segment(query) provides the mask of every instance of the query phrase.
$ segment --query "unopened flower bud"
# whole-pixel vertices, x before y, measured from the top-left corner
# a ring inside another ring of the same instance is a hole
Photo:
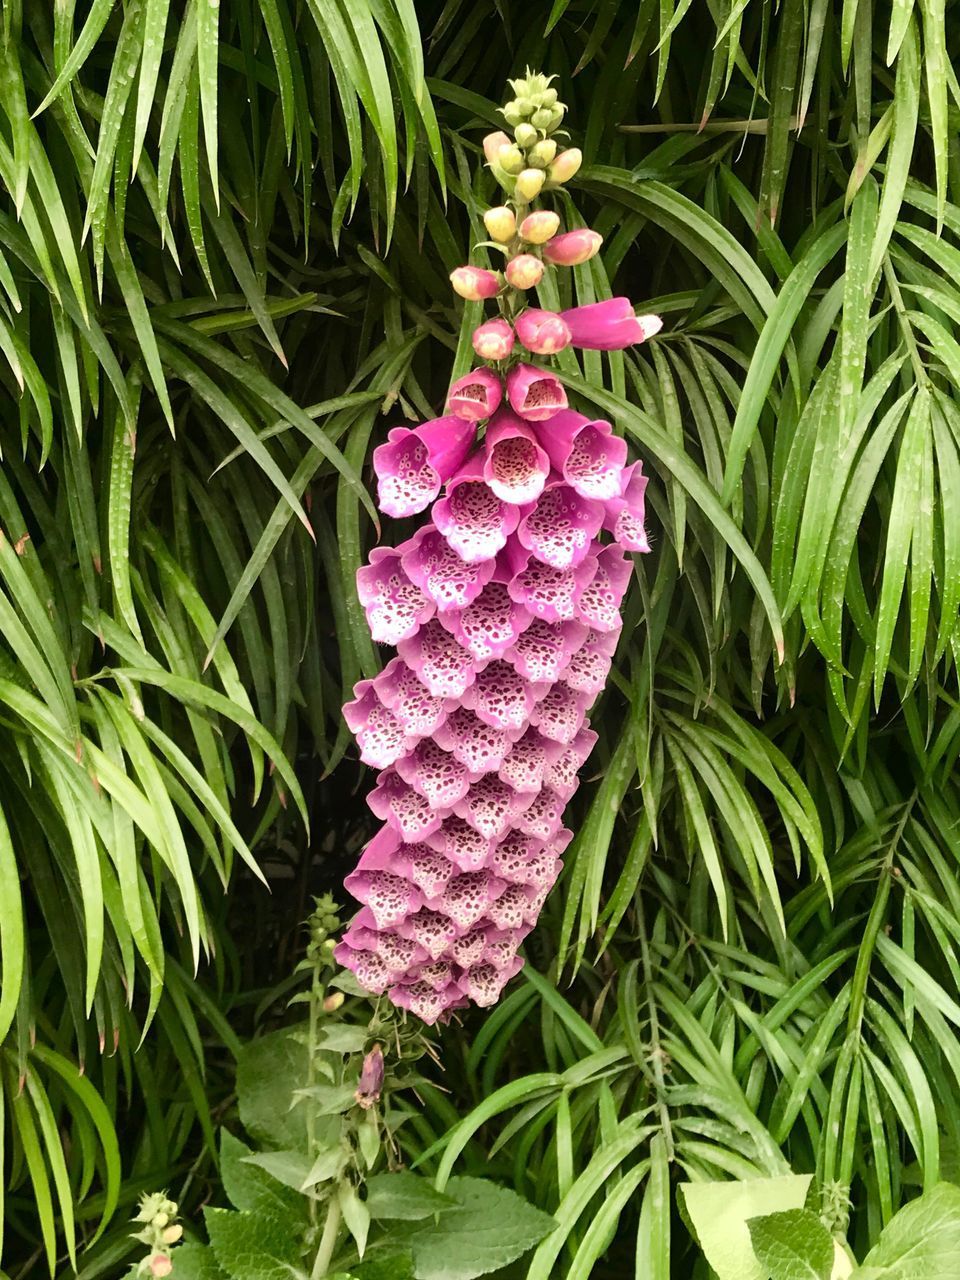
[[[587,261],[598,252],[603,240],[599,233],[587,228],[582,228],[553,238],[544,248],[544,253],[548,261],[556,265],[575,266]]]
[[[554,110],[540,107],[534,112],[531,118],[531,123],[539,130],[549,130],[553,123],[554,115]]]
[[[483,148],[486,161],[491,165],[499,162],[499,152],[501,147],[511,145],[509,136],[504,131],[496,131],[485,136],[483,140]]]
[[[582,162],[582,154],[579,148],[569,148],[559,154],[549,167],[547,174],[549,181],[562,184],[570,180],[580,169]]]
[[[559,217],[554,211],[540,210],[527,215],[520,225],[520,235],[523,240],[535,244],[543,244],[555,236],[559,228]]]
[[[570,342],[571,334],[570,329],[559,314],[528,307],[516,320],[516,332],[521,342],[530,352],[540,355],[553,355],[564,349]]]
[[[183,1228],[181,1224],[173,1224],[164,1230],[162,1236],[163,1243],[167,1245],[171,1245],[177,1242],[183,1236]]]
[[[360,1107],[365,1110],[376,1104],[380,1097],[384,1080],[384,1060],[382,1047],[377,1043],[364,1058],[355,1098]]]
[[[455,269],[450,276],[451,283],[455,292],[465,300],[476,301],[493,297],[499,291],[500,281],[496,274],[486,269],[468,266],[464,266]]]
[[[560,126],[566,109],[563,105],[558,104],[552,109],[551,118],[551,123],[547,128],[548,132],[551,132]]]
[[[516,191],[523,200],[533,200],[539,194],[545,179],[545,174],[543,170],[532,168],[525,168],[517,175]]]
[[[528,123],[520,123],[515,130],[515,139],[518,146],[524,148],[533,146],[538,140],[539,135],[537,129],[532,125]]]
[[[166,1227],[169,1221],[169,1215],[165,1212],[159,1212],[153,1217],[152,1225],[158,1229]]]
[[[534,112],[536,106],[530,98],[524,97],[517,97],[512,105],[515,107],[521,118],[528,117]]]
[[[553,107],[557,104],[558,95],[556,90],[552,88],[546,88],[541,95],[541,105],[545,107]]]
[[[170,1275],[173,1269],[173,1264],[169,1256],[165,1254],[157,1253],[150,1258],[149,1265],[149,1271],[151,1276],[156,1277],[165,1277]]]
[[[476,328],[472,337],[472,344],[476,353],[481,359],[495,361],[505,359],[511,354],[514,343],[514,333],[509,323],[503,319],[499,318],[485,322]]]
[[[544,265],[540,259],[530,254],[521,254],[510,261],[506,266],[505,271],[506,277],[510,285],[517,289],[526,290],[534,287],[540,283],[544,272]]]
[[[530,149],[527,155],[528,163],[537,168],[547,168],[553,160],[557,151],[557,143],[551,139],[546,139],[539,142]]]
[[[524,170],[525,162],[523,155],[519,148],[512,144],[508,144],[500,147],[498,155],[498,163],[505,172],[512,175],[520,174]]]
[[[505,105],[502,112],[507,123],[513,126],[517,125],[522,121],[522,116],[517,103],[514,101]]]
[[[324,998],[322,1007],[325,1013],[334,1013],[343,1005],[345,997],[343,992],[334,992]]]
[[[501,243],[507,243],[512,239],[516,231],[516,217],[513,211],[506,206],[499,206],[486,211],[483,216],[484,225],[492,239]]]

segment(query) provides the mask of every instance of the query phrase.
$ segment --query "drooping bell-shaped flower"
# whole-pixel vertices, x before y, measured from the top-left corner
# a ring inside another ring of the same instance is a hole
[[[455,415],[431,420],[415,428],[397,427],[390,431],[387,442],[374,450],[373,463],[378,480],[378,505],[385,514],[400,518],[420,513],[439,495],[441,486],[462,464],[469,453],[475,437],[475,428],[473,423]]]
[[[575,491],[584,497],[602,501],[619,498],[621,489],[621,476],[625,467],[627,453],[625,440],[614,435],[610,424],[601,420],[592,421],[581,414],[568,410],[554,416],[550,421],[550,430],[543,433],[544,445],[553,467]]]
[[[555,481],[547,486],[539,502],[520,521],[517,531],[518,541],[540,561],[557,569],[568,569],[581,563],[592,551],[594,542],[603,522],[605,512],[603,504],[583,497],[563,481]]]
[[[434,523],[456,554],[468,564],[490,560],[506,543],[508,536],[515,530],[520,518],[519,508],[501,500],[483,478],[483,457],[475,454],[448,483],[446,496],[437,502],[433,510]]]
[[[371,553],[368,564],[357,572],[357,585],[359,600],[365,611],[372,637],[376,642],[394,645],[414,634],[436,611],[436,605],[408,577],[401,567],[401,553],[397,548],[377,547]]]
[[[516,414],[528,421],[541,422],[567,407],[567,398],[563,386],[552,372],[526,364],[518,364],[507,374],[507,393],[510,404]]]
[[[437,607],[438,612],[463,609],[475,600],[491,577],[495,567],[493,561],[466,562],[437,528],[431,524],[420,529],[402,548],[401,567],[406,574]]]
[[[501,409],[489,424],[483,441],[484,453],[483,477],[491,489],[501,500],[518,505],[534,502],[542,493],[550,468],[550,459],[531,427],[509,411]]]
[[[534,308],[526,308],[515,321],[516,334],[523,346],[530,352],[540,355],[553,355],[564,349],[570,342],[570,331],[560,314]]]
[[[489,369],[478,368],[458,379],[452,384],[448,393],[447,408],[451,414],[474,423],[490,417],[498,408],[502,399],[503,389],[501,379]]]
[[[617,350],[645,341],[662,329],[662,320],[656,316],[637,316],[629,299],[619,297],[573,308],[560,313],[570,329],[572,345],[581,349],[600,350]]]
[[[570,267],[582,264],[596,255],[603,242],[603,238],[599,233],[587,228],[581,228],[557,236],[544,246],[544,257],[552,264]]]
[[[636,463],[622,470],[622,493],[607,501],[603,526],[611,532],[616,542],[627,551],[645,552],[650,549],[644,524],[645,516],[645,502],[644,498],[647,482],[640,463]]]

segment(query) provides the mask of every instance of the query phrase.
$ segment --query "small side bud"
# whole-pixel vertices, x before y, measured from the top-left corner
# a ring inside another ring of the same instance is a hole
[[[505,272],[509,284],[516,289],[525,290],[535,287],[540,283],[544,272],[544,265],[540,259],[530,254],[521,254],[513,259],[506,265]]]
[[[523,118],[515,100],[506,104],[502,112],[507,123],[512,126],[518,125]]]
[[[162,1236],[162,1240],[165,1245],[171,1245],[179,1241],[183,1234],[183,1226],[180,1224],[173,1224],[164,1230]]]
[[[539,142],[528,151],[527,156],[528,163],[534,167],[546,169],[552,163],[557,151],[557,143],[551,139],[546,139]]]
[[[498,158],[499,165],[505,172],[511,175],[518,175],[524,170],[525,162],[523,154],[518,147],[512,144],[508,144],[500,147]]]
[[[484,360],[497,361],[505,359],[511,354],[514,344],[514,334],[511,326],[505,319],[497,318],[486,322],[477,327],[472,336],[472,344],[477,355]]]
[[[151,1256],[149,1262],[149,1274],[154,1277],[165,1277],[170,1275],[173,1269],[173,1264],[169,1256],[160,1252]]]
[[[518,125],[515,130],[515,139],[518,146],[522,148],[527,148],[532,146],[538,141],[539,135],[537,129],[531,124],[525,122]]]
[[[518,97],[513,104],[521,119],[531,116],[537,107],[531,99],[524,97]]]
[[[477,301],[494,297],[500,289],[500,280],[496,274],[486,269],[468,266],[464,266],[455,269],[450,275],[452,287],[459,296],[470,301]]]
[[[507,243],[512,240],[516,232],[516,217],[512,209],[506,206],[499,206],[486,211],[483,216],[484,225],[491,238],[500,243]]]
[[[501,147],[512,145],[509,137],[504,131],[496,131],[485,136],[483,140],[483,148],[486,161],[491,165],[499,163],[499,152]]]
[[[550,165],[547,174],[548,179],[552,182],[563,184],[570,180],[580,169],[582,162],[582,154],[579,148],[570,148],[560,153]]]
[[[165,1228],[169,1222],[169,1215],[165,1212],[159,1212],[154,1216],[152,1225],[156,1228],[159,1229]]]
[[[541,94],[541,105],[544,107],[553,107],[557,104],[558,96],[557,91],[552,88],[546,88]]]
[[[522,222],[519,229],[521,238],[529,243],[541,245],[545,243],[555,236],[559,228],[560,218],[554,211],[540,210],[527,215]]]
[[[517,175],[516,191],[521,198],[528,201],[535,199],[542,189],[545,178],[545,174],[543,170],[532,168],[525,168]]]
[[[335,992],[325,997],[322,1006],[325,1013],[334,1013],[342,1007],[345,998],[343,992]]]
[[[531,124],[540,130],[547,131],[552,127],[554,121],[555,109],[541,107],[534,112],[531,118]]]
[[[553,264],[569,267],[579,265],[589,260],[598,252],[603,240],[599,233],[587,228],[583,228],[565,233],[552,239],[544,248],[545,257]]]

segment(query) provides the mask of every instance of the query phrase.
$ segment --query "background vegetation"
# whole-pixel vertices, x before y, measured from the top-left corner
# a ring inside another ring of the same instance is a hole
[[[494,1176],[561,1222],[521,1267],[530,1280],[590,1275],[688,1276],[704,1265],[674,1207],[677,1179],[815,1173],[825,1216],[863,1254],[905,1199],[956,1170],[960,1153],[960,827],[957,623],[960,596],[960,175],[957,11],[942,1],[558,0],[551,6],[502,0],[240,0],[230,3],[11,0],[0,28],[0,807],[0,1054],[4,1267],[9,1276],[118,1275],[131,1248],[125,1223],[141,1190],[168,1186],[187,1212],[217,1191],[216,1125],[232,1116],[235,1060],[297,963],[311,893],[337,886],[368,830],[359,792],[367,785],[338,713],[347,689],[378,665],[353,594],[353,573],[377,534],[365,459],[390,424],[435,413],[470,326],[447,287],[494,186],[477,159],[507,78],[528,63],[557,74],[586,163],[573,192],[579,214],[607,237],[602,256],[574,273],[579,302],[612,289],[665,316],[663,334],[636,352],[565,362],[570,388],[619,426],[649,470],[653,554],[639,561],[614,679],[593,720],[602,736],[571,824],[580,831],[519,980],[498,1008],[440,1031],[422,1108],[396,1135],[425,1173]]]

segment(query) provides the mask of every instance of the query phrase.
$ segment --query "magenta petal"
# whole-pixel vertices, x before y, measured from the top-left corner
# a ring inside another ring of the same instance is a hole
[[[565,805],[575,792],[579,783],[578,773],[591,753],[599,736],[587,727],[583,727],[561,755],[549,765],[545,775],[546,785],[560,796]]]
[[[515,366],[507,375],[507,392],[512,409],[521,417],[529,421],[542,421],[567,408],[567,398],[564,388],[557,378],[548,371],[522,363]]]
[[[397,761],[396,772],[406,782],[435,809],[449,809],[467,793],[474,777],[462,763],[432,740],[426,739],[417,745],[414,751]]]
[[[446,813],[442,810],[433,810],[424,798],[416,792],[391,769],[379,775],[377,787],[368,795],[368,805],[376,816],[388,823],[407,842],[422,841],[439,828]]]
[[[398,427],[390,431],[387,443],[374,450],[373,463],[378,479],[379,507],[388,515],[403,517],[422,512],[438,495],[441,485],[464,461],[473,445],[475,430],[474,425],[457,417],[449,416],[432,420],[415,428]]]
[[[489,838],[483,835],[461,817],[454,815],[445,818],[440,828],[429,839],[428,843],[443,854],[462,871],[476,870],[486,865],[490,854],[491,844]]]
[[[474,423],[490,417],[495,413],[501,402],[503,391],[501,379],[489,369],[477,368],[453,383],[448,393],[447,406],[450,413]]]
[[[458,987],[461,992],[480,1007],[488,1007],[496,1003],[506,983],[518,973],[523,966],[523,960],[515,956],[506,968],[499,969],[490,962],[484,962],[466,971],[458,981]]]
[[[581,349],[602,350],[612,350],[621,349],[642,342],[656,331],[649,317],[638,318],[629,299],[618,297],[573,308],[560,313],[571,333],[571,344]]]
[[[425,981],[417,981],[407,985],[398,985],[390,988],[389,995],[392,1002],[399,1007],[408,1009],[428,1025],[433,1025],[450,1009],[459,1003],[457,997],[461,994],[458,986],[452,983],[445,989],[438,991]]]
[[[550,468],[550,461],[532,429],[512,413],[502,410],[489,425],[484,440],[485,459],[483,469],[483,477],[491,489],[502,501],[519,505],[535,501],[542,493]]]
[[[649,544],[644,525],[645,513],[644,496],[648,478],[643,475],[641,463],[636,463],[623,470],[621,494],[606,502],[604,527],[611,532],[616,542],[626,550],[638,552],[649,552]]]
[[[513,745],[499,767],[498,776],[517,792],[538,792],[543,785],[545,772],[549,764],[561,755],[562,745],[552,741],[531,726]]]
[[[519,523],[517,534],[520,543],[529,549],[537,559],[557,569],[565,569],[580,564],[591,551],[604,519],[604,507],[599,503],[583,497],[564,483],[552,482],[547,487],[534,508]]]
[[[628,585],[632,567],[619,547],[607,546],[598,555],[595,575],[578,595],[577,608],[579,618],[597,631],[606,632],[617,630],[623,624],[618,610]]]
[[[422,683],[414,671],[398,656],[393,659],[372,682],[380,701],[390,709],[409,735],[415,739],[435,734],[455,705],[452,700],[432,695]]]
[[[390,710],[382,704],[371,681],[362,681],[355,688],[355,699],[343,706],[343,717],[359,743],[361,762],[379,770],[387,767],[412,748],[415,741],[407,732],[404,726]]]
[[[516,641],[532,620],[528,611],[511,599],[507,586],[493,580],[487,584],[473,602],[461,611],[445,616],[443,620],[457,640],[480,662],[501,657]]]
[[[577,616],[577,605],[582,591],[595,575],[597,562],[595,557],[589,556],[580,564],[572,568],[558,569],[534,559],[509,583],[508,589],[512,599],[526,607],[536,616],[548,622],[568,621]]]
[[[436,605],[439,612],[463,608],[475,600],[494,572],[494,561],[468,563],[461,558],[442,534],[431,524],[420,529],[409,542],[401,563],[404,572]]]
[[[472,786],[466,797],[455,806],[454,812],[487,839],[499,839],[510,827],[518,822],[526,809],[530,806],[533,798],[529,793],[517,793],[493,774],[487,774]]]
[[[496,771],[512,746],[517,732],[484,723],[473,711],[465,707],[460,707],[449,717],[436,736],[436,741],[444,750],[449,752],[471,772],[478,775],[490,771]]]
[[[430,694],[436,697],[460,699],[475,679],[476,669],[474,659],[436,619],[432,619],[416,635],[399,643],[398,651],[403,660],[417,675]]]
[[[433,518],[436,526],[459,557],[470,564],[491,559],[506,545],[508,536],[516,529],[521,514],[517,508],[501,501],[481,477],[482,464],[478,460],[467,465],[449,484],[446,497],[437,502],[433,509]]]
[[[406,575],[401,566],[401,552],[395,548],[377,547],[371,552],[368,564],[357,571],[357,589],[360,602],[365,611],[372,636],[375,641],[393,645],[410,636],[435,613],[436,607]]]
[[[581,415],[568,411],[557,415],[539,427],[538,436],[554,467],[569,485],[585,498],[602,501],[618,498],[621,494],[624,469],[627,453],[625,440],[614,435],[611,425],[603,420],[591,421]]]
[[[573,654],[583,645],[589,633],[587,626],[579,621],[549,622],[536,617],[506,653],[505,657],[525,679],[553,682],[565,672]]]
[[[538,728],[542,736],[565,746],[572,742],[583,725],[587,706],[587,697],[558,681],[534,708],[531,718],[531,724]]]
[[[552,840],[561,829],[563,813],[566,806],[566,800],[551,788],[546,787],[537,794],[532,803],[516,820],[518,829],[522,832],[544,841]]]
[[[526,308],[515,321],[516,334],[523,346],[530,352],[540,355],[552,355],[562,350],[569,344],[571,337],[569,328],[559,314],[534,308]]]
[[[563,672],[563,680],[570,688],[593,699],[600,693],[605,686],[611,665],[613,651],[619,634],[615,631],[601,635],[604,641],[608,639],[612,641],[611,645],[600,643],[586,643],[573,654]]]
[[[498,729],[522,731],[523,727],[529,722],[536,700],[545,690],[519,676],[513,667],[501,660],[496,660],[487,665],[477,676],[473,684],[464,696],[464,705],[475,712],[480,720]]]
[[[350,893],[369,908],[373,915],[379,930],[394,925],[419,908],[422,902],[422,895],[402,877],[387,871],[355,871],[345,879],[345,885]]]

